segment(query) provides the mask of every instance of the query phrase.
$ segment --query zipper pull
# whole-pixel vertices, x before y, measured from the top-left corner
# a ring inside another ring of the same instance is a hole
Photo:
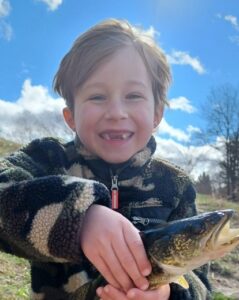
[[[113,175],[112,178],[111,192],[112,202],[112,209],[118,209],[119,205],[119,194],[118,181],[118,177],[117,175]]]
[[[146,218],[134,216],[132,218],[132,223],[135,224],[139,223],[145,226],[147,226],[149,223],[149,218]]]

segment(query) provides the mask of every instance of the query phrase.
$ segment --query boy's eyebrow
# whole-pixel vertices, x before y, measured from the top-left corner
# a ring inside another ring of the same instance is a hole
[[[127,82],[127,83],[132,84],[140,85],[144,87],[145,88],[147,88],[146,84],[141,81],[135,80],[130,80],[128,81]]]
[[[94,82],[92,83],[87,83],[84,85],[82,86],[86,89],[94,87],[103,87],[105,86],[105,82]],[[134,84],[135,85],[139,85],[145,88],[147,88],[146,84],[141,81],[135,80],[134,79],[126,81],[126,84],[130,85]]]

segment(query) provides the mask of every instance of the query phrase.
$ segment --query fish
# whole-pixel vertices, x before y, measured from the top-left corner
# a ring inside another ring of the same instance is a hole
[[[182,286],[183,288],[188,289],[189,285],[184,275],[201,266],[206,264],[212,260],[218,259],[233,250],[239,243],[239,228],[230,228],[231,220],[235,212],[230,209],[202,213],[195,216],[169,222],[160,223],[160,225],[153,229],[147,229],[139,232],[143,242],[147,254],[152,266],[152,273],[148,276],[149,286],[148,290],[156,289],[162,285],[174,282]],[[96,289],[100,286],[105,286],[107,283],[101,274],[96,279],[86,284],[77,291],[69,300],[86,299],[99,299],[96,293]]]
[[[170,222],[153,229],[145,230],[140,232],[148,257],[152,265],[152,273],[148,276],[149,284],[149,289],[155,289],[162,285],[174,282],[187,289],[189,287],[188,283],[183,275],[211,261],[219,258],[227,254],[235,248],[239,243],[239,228],[230,228],[231,219],[235,212],[231,209],[201,213],[195,216]]]

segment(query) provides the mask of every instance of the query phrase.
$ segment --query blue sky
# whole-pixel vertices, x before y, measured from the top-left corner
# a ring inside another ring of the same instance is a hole
[[[178,147],[190,144],[191,132],[203,125],[199,112],[200,105],[205,101],[211,88],[226,83],[230,83],[237,87],[239,86],[239,0],[210,0],[206,1],[198,0],[125,0],[117,1],[103,0],[99,1],[89,0],[0,0],[0,114],[0,131],[7,133],[3,129],[8,114],[12,118],[13,114],[28,109],[35,112],[43,111],[49,100],[49,107],[58,107],[62,100],[52,93],[52,79],[64,54],[67,52],[78,35],[94,24],[106,18],[117,18],[126,19],[135,25],[139,25],[154,36],[167,55],[172,68],[173,82],[168,95],[171,105],[171,110],[167,109],[158,136],[172,143],[177,143]]]

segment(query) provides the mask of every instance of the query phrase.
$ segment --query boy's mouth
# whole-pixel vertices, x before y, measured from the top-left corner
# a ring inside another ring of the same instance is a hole
[[[131,138],[133,134],[133,132],[123,131],[108,131],[106,132],[100,133],[100,137],[104,139],[104,140],[111,141],[113,140],[114,141],[127,140]]]

